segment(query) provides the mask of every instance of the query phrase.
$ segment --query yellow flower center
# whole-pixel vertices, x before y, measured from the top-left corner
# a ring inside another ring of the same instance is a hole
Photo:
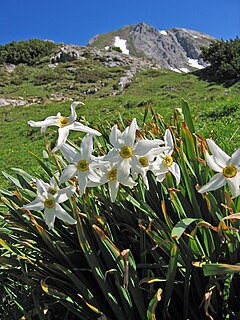
[[[223,175],[227,178],[232,178],[236,176],[237,172],[237,168],[234,166],[231,165],[226,167],[223,170]]]
[[[82,172],[84,172],[88,170],[89,168],[89,163],[85,160],[80,160],[77,165],[77,169]]]
[[[44,205],[45,207],[51,209],[49,208],[53,208],[55,205],[55,200],[51,198],[47,198],[46,200],[45,198]]]
[[[147,167],[149,164],[148,159],[145,157],[140,157],[139,159],[139,163],[140,163],[142,167]]]
[[[67,117],[60,117],[58,120],[58,125],[59,123],[60,127],[64,127],[68,125],[69,125],[69,121]]]
[[[131,147],[127,146],[123,146],[120,150],[120,156],[126,159],[131,157],[132,155],[132,151]]]
[[[173,164],[173,160],[172,156],[168,155],[166,155],[163,160],[163,163],[167,166],[171,166]]]
[[[57,190],[52,187],[49,187],[48,192],[49,194],[54,195],[57,193]]]
[[[118,169],[114,168],[111,170],[110,171],[108,174],[109,180],[111,180],[112,181],[117,179],[117,170]]]

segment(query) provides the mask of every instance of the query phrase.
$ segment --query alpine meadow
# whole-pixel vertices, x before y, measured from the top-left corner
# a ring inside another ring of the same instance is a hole
[[[159,30],[142,22],[91,38],[86,47],[33,39],[10,43],[0,46],[0,237],[0,318],[4,320],[26,319],[31,320],[189,320],[240,320],[240,147],[240,39],[222,41],[196,31],[178,28]]]

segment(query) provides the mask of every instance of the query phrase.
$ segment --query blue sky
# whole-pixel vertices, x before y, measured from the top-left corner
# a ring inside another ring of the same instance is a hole
[[[59,42],[86,45],[89,39],[98,33],[104,33],[121,28],[122,26],[145,22],[161,30],[173,27],[183,27],[206,33],[218,38],[226,40],[240,36],[240,0],[168,0],[120,0],[116,1],[112,0],[68,0],[70,1],[62,0],[1,0],[0,5],[0,44],[4,44],[12,41],[26,40],[32,38],[47,39]]]

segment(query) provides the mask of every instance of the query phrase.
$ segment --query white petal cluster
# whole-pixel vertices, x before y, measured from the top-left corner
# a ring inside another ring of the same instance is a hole
[[[45,119],[46,120],[36,122],[31,120],[27,122],[29,123],[28,124],[33,127],[40,127],[42,133],[46,131],[46,129],[50,126],[55,126],[59,127],[58,132],[58,139],[56,145],[53,149],[52,151],[54,152],[61,148],[66,141],[70,130],[79,131],[99,136],[101,135],[98,131],[88,127],[79,122],[76,121],[77,117],[75,110],[78,104],[84,105],[84,103],[80,102],[73,102],[71,105],[71,113],[69,117],[62,116],[60,112],[55,116],[50,116]]]
[[[29,203],[23,206],[22,209],[29,210],[33,210],[37,211],[40,210],[44,210],[44,215],[45,223],[48,225],[49,229],[53,228],[56,217],[70,224],[75,224],[76,220],[71,217],[61,206],[60,204],[66,201],[73,195],[75,191],[75,187],[71,186],[61,189],[59,187],[57,182],[57,178],[58,177],[54,176],[49,183],[46,183],[41,180],[36,180],[37,194],[36,199]]]
[[[169,129],[167,129],[164,136],[165,145],[168,149],[159,154],[157,158],[153,163],[150,168],[156,177],[156,181],[162,182],[165,178],[167,173],[170,172],[173,174],[176,179],[177,184],[179,184],[180,180],[180,169],[177,163],[176,164],[173,160],[172,154],[174,150],[174,145],[171,133]]]
[[[146,187],[146,189],[149,189],[149,185],[147,177],[147,172],[150,170],[160,170],[158,159],[162,157],[167,152],[173,153],[174,146],[170,131],[165,136],[167,140],[165,141],[157,139],[151,140],[146,139],[138,140],[136,138],[136,132],[138,128],[136,119],[133,119],[130,125],[122,132],[118,129],[117,125],[114,125],[110,134],[110,142],[113,147],[105,157],[101,158],[102,164],[107,163],[107,165],[103,166],[99,172],[100,176],[100,182],[89,182],[87,186],[93,186],[108,183],[111,201],[114,202],[116,198],[119,187],[121,184],[132,188],[137,184],[136,181],[139,175],[141,176]],[[169,170],[177,177],[178,183],[180,179],[180,171],[178,165],[174,163],[171,168],[163,172],[164,175],[163,180]]]
[[[179,184],[181,178],[180,169],[173,156],[174,148],[174,141],[170,130],[166,129],[164,136],[164,140],[155,139],[151,140],[145,139],[137,139],[136,134],[138,126],[135,118],[127,128],[122,132],[118,129],[117,125],[113,125],[110,135],[110,141],[112,148],[105,156],[97,157],[93,155],[93,135],[102,135],[97,131],[85,126],[76,121],[76,114],[75,109],[78,104],[83,104],[80,102],[74,102],[71,106],[71,115],[63,118],[59,112],[56,116],[46,118],[43,122],[28,121],[31,126],[41,127],[43,133],[49,125],[59,126],[58,132],[59,134],[57,143],[53,151],[60,150],[68,164],[60,176],[56,175],[47,184],[41,180],[36,180],[37,192],[36,199],[21,208],[28,210],[44,210],[44,219],[49,228],[53,228],[56,217],[71,224],[77,223],[60,205],[71,197],[77,189],[73,186],[68,186],[60,190],[59,185],[66,183],[71,179],[77,179],[78,183],[78,192],[81,197],[85,192],[87,187],[96,187],[107,183],[111,201],[115,202],[120,185],[126,186],[132,188],[137,185],[137,180],[140,175],[145,185],[146,189],[149,189],[149,184],[146,172],[150,171],[154,174],[158,182],[162,182],[165,178],[167,173],[171,173],[175,178],[177,184]],[[207,184],[201,187],[198,191],[202,193],[218,189],[227,183],[232,193],[233,198],[240,195],[240,149],[234,152],[231,158],[225,152],[216,145],[213,140],[207,139],[208,146],[212,154],[206,153],[206,160],[209,167],[217,173],[213,176]],[[78,150],[66,142],[70,130],[87,132],[82,141]]]
[[[93,151],[93,135],[87,134],[82,140],[79,151],[77,151],[71,146],[66,143],[60,146],[60,150],[69,164],[64,170],[60,178],[60,184],[64,183],[73,178],[77,178],[78,182],[80,196],[83,195],[87,187],[93,187],[106,184],[107,182],[111,201],[114,202],[116,198],[120,185],[128,186],[132,188],[137,184],[136,180],[140,174],[147,189],[149,185],[146,173],[150,170],[155,171],[158,177],[160,169],[162,181],[168,171],[174,174],[178,183],[180,179],[180,171],[178,166],[175,162],[162,171],[160,164],[167,154],[172,154],[174,146],[170,131],[166,130],[165,141],[157,139],[151,140],[146,139],[136,140],[136,132],[138,128],[136,118],[130,124],[122,133],[114,124],[110,134],[110,142],[113,148],[103,157],[96,157],[92,155]]]
[[[209,148],[212,154],[206,153],[206,160],[209,167],[217,173],[210,180],[207,184],[201,187],[198,191],[201,193],[203,193],[221,188],[223,186],[227,183],[232,193],[232,197],[235,198],[240,195],[240,148],[234,152],[231,157],[226,154],[214,141],[210,139],[206,139]]]
[[[66,144],[61,149],[64,156],[70,163],[63,171],[60,180],[60,184],[64,183],[70,179],[75,177],[78,179],[78,183],[80,196],[82,196],[86,189],[88,183],[91,182],[99,183],[101,177],[95,172],[101,169],[101,165],[99,157],[98,159],[92,155],[93,151],[93,139],[91,134],[86,134],[81,143],[79,153],[70,146]]]

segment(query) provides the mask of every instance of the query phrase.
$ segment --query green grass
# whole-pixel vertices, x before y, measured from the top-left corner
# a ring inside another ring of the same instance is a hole
[[[4,97],[16,97],[21,96],[25,99],[31,97],[42,99],[42,104],[38,105],[24,106],[14,108],[10,107],[0,107],[0,142],[1,146],[0,161],[0,170],[8,171],[12,167],[18,167],[23,168],[32,173],[39,170],[35,160],[30,156],[29,152],[40,155],[44,147],[43,140],[38,128],[32,128],[27,125],[28,120],[41,120],[50,115],[54,115],[58,112],[68,116],[70,111],[70,102],[52,103],[49,99],[50,93],[60,93],[75,100],[85,101],[86,106],[77,108],[77,113],[79,117],[83,116],[92,126],[96,126],[100,122],[107,120],[114,124],[119,117],[119,112],[126,119],[135,117],[142,119],[146,104],[152,104],[157,112],[163,116],[168,124],[175,108],[181,107],[181,100],[185,99],[189,102],[196,124],[197,131],[206,138],[212,134],[221,147],[230,153],[239,146],[240,130],[238,130],[240,101],[240,87],[239,83],[227,89],[222,86],[198,79],[196,75],[190,74],[179,74],[171,71],[161,70],[149,70],[136,75],[131,85],[120,95],[101,97],[109,94],[112,90],[112,85],[118,82],[119,77],[123,74],[123,68],[105,68],[98,62],[76,61],[71,63],[59,64],[57,68],[50,70],[45,64],[37,67],[18,66],[12,74],[7,74],[2,71],[4,86],[0,86],[0,91]],[[107,83],[95,94],[90,96],[82,92],[92,86],[100,86],[101,81]],[[11,81],[17,78],[24,79],[21,84],[15,85]],[[68,70],[70,66],[78,69],[75,73]],[[1,175],[0,184],[5,184],[5,180]],[[49,129],[51,140],[54,130]],[[88,82],[91,77],[93,82]]]

